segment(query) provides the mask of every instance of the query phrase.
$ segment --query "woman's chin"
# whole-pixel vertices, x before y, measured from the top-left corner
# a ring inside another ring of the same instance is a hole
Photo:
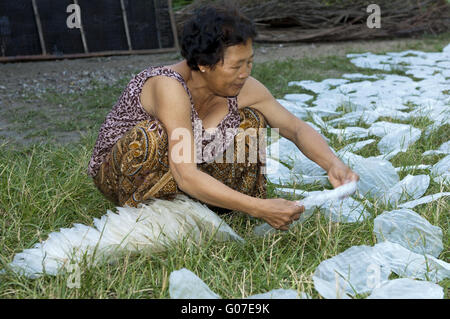
[[[216,95],[224,97],[230,97],[239,95],[240,91],[241,91],[242,87],[239,88],[235,86],[233,86],[231,87],[225,91],[219,92],[216,93]]]
[[[233,92],[232,96],[235,96],[239,95],[239,94],[242,89],[242,87],[233,87],[232,93]]]

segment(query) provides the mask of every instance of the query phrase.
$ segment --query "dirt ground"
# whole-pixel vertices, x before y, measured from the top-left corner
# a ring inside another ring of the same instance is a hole
[[[45,102],[39,97],[48,90],[54,90],[60,94],[80,92],[92,88],[93,80],[97,83],[113,84],[121,78],[130,78],[138,72],[152,65],[160,65],[171,64],[181,60],[181,56],[177,53],[160,54],[125,56],[117,56],[49,61],[32,62],[0,63],[0,139],[12,140],[16,142],[28,144],[43,139],[35,138],[26,138],[27,134],[21,130],[16,123],[12,123],[9,116],[17,110],[26,108],[35,109],[49,108],[48,102]],[[374,53],[390,51],[399,51],[411,48],[422,50],[433,50],[433,42],[419,38],[414,39],[379,40],[375,41],[357,41],[333,43],[324,43],[285,45],[267,44],[255,44],[255,63],[290,58],[297,59],[305,57],[317,57],[333,55],[342,56],[351,52],[365,52],[369,51]],[[62,132],[55,138],[60,142],[71,142],[79,139],[79,132]]]

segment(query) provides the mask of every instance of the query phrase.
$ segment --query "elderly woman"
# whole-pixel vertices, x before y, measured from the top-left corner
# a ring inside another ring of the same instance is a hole
[[[88,170],[99,190],[110,200],[116,204],[134,206],[153,198],[173,199],[176,194],[186,194],[217,210],[236,210],[264,220],[275,228],[286,230],[293,221],[298,219],[304,208],[291,201],[279,198],[266,199],[266,181],[264,175],[264,150],[259,150],[255,160],[239,160],[239,146],[244,139],[244,155],[249,155],[251,139],[245,136],[245,132],[251,129],[260,131],[268,126],[278,129],[280,134],[295,143],[300,151],[327,171],[331,184],[335,187],[359,178],[334,155],[324,140],[314,129],[280,105],[264,85],[251,76],[254,54],[252,46],[256,33],[253,24],[236,10],[231,8],[209,6],[200,10],[185,24],[181,42],[183,61],[173,65],[150,67],[137,74],[130,82],[101,127]],[[226,152],[227,160],[222,159]]]

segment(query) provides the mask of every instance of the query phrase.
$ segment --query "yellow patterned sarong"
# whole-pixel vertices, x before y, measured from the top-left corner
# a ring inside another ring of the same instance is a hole
[[[125,134],[115,145],[102,164],[97,174],[94,178],[94,183],[104,196],[115,204],[121,206],[127,206],[135,207],[139,204],[155,198],[171,200],[178,194],[188,195],[179,189],[169,169],[168,154],[168,135],[159,120],[148,120],[141,122]],[[257,161],[249,161],[247,156],[250,148],[250,138],[244,136],[245,140],[245,161],[238,162],[238,140],[242,138],[242,131],[251,128],[258,130],[266,127],[266,122],[262,113],[252,108],[247,107],[239,110],[241,132],[235,136],[234,149],[234,159],[232,163],[212,161],[197,164],[198,169],[208,174],[233,189],[247,195],[260,198],[266,198],[266,180],[263,173],[265,162],[265,150],[258,150],[258,156]],[[228,210],[207,205],[212,209],[220,213],[227,212]],[[258,144],[260,136],[258,135]]]

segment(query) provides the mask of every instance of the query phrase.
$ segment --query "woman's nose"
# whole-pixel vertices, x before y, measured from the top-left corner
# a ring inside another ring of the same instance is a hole
[[[242,72],[241,72],[239,77],[242,79],[245,79],[249,77],[251,73],[251,68],[252,70],[251,66],[246,66]]]

